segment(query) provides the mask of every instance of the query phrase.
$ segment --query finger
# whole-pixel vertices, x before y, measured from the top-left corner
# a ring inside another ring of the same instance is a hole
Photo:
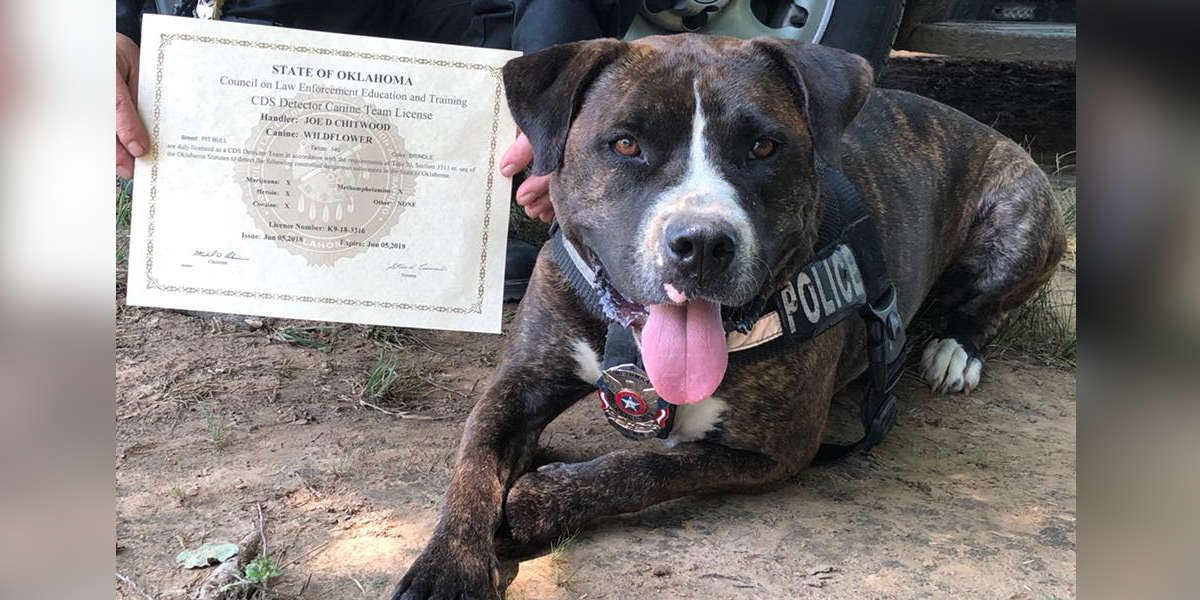
[[[136,110],[136,100],[132,95],[127,84],[118,77],[116,85],[116,135],[127,151],[134,156],[142,156],[149,147],[149,136]],[[131,73],[131,80],[137,81],[136,66]]]
[[[134,158],[120,141],[121,140],[115,140],[116,150],[116,174],[122,178],[127,180],[132,178],[133,172]]]
[[[529,166],[533,159],[533,147],[524,133],[520,133],[512,145],[506,151],[501,159],[501,172],[505,177],[510,177]]]
[[[526,208],[527,215],[533,219],[540,219],[548,223],[554,217],[554,209],[552,204],[548,198],[543,198],[532,204]]]
[[[532,209],[527,211],[527,216],[532,220],[538,221],[538,220],[549,223],[549,218],[546,211],[536,209]]]
[[[548,197],[550,182],[550,175],[536,176],[527,178],[517,190],[516,197],[518,204],[523,206],[541,197]]]
[[[524,208],[524,211],[527,217],[531,219],[538,219],[541,211],[540,207],[529,206]]]
[[[553,206],[548,197],[544,199],[542,206],[542,210],[541,217],[544,221],[548,222],[554,218],[555,211]]]
[[[548,223],[555,218],[555,209],[553,204],[547,196],[545,203],[545,210],[542,214],[542,219]]]
[[[525,206],[528,210],[536,213],[543,211],[550,207],[549,196],[542,195],[544,196],[531,197]]]

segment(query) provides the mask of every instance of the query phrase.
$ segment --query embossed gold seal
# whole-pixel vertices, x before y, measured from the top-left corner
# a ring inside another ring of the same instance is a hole
[[[372,247],[402,247],[402,242],[383,241],[406,208],[412,207],[416,177],[402,171],[407,156],[403,140],[392,123],[360,98],[303,93],[292,98],[274,98],[275,105],[261,114],[246,143],[241,160],[236,163],[235,176],[244,191],[242,197],[248,211],[264,239],[306,259],[310,265],[331,265],[340,259],[357,255]]]

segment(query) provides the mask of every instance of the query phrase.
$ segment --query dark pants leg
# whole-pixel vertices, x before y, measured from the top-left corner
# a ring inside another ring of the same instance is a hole
[[[392,36],[400,39],[440,43],[459,44],[464,42],[464,35],[470,26],[474,15],[471,0],[409,0],[404,2],[396,2],[398,10],[396,29]]]
[[[497,48],[509,48],[527,53],[534,52],[553,45],[604,37],[620,37],[629,27],[640,5],[640,0],[472,0],[474,16],[462,43]]]

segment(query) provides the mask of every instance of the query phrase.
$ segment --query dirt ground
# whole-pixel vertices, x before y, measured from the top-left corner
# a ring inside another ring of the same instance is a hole
[[[256,523],[262,507],[270,552],[285,570],[273,587],[281,598],[339,599],[384,597],[421,548],[431,529],[465,419],[496,358],[500,336],[276,321],[247,322],[125,306],[120,273],[116,317],[116,418],[117,570],[140,587],[117,583],[117,598],[186,598],[208,571],[177,569],[174,554],[203,542],[236,541]],[[685,499],[600,523],[551,554],[522,564],[508,598],[913,598],[920,597],[1030,599],[1074,597],[1076,552],[1075,371],[1006,357],[989,361],[981,388],[969,396],[935,397],[912,376],[902,381],[900,422],[881,447],[832,466],[811,469],[766,493]],[[550,450],[579,458],[626,444],[591,402],[582,402],[551,426],[542,441]],[[363,384],[381,352],[400,361],[392,395],[371,403],[393,415],[360,403]],[[314,335],[308,346],[277,339],[297,330]],[[840,397],[834,411],[849,419],[853,400]]]

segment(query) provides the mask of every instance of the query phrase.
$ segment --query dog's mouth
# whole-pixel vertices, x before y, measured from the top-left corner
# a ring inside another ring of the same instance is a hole
[[[644,305],[631,301],[613,285],[595,253],[588,249],[589,261],[594,266],[596,291],[602,308],[609,319],[632,329],[640,348],[644,366],[657,394],[672,404],[694,404],[710,397],[723,380],[728,364],[728,349],[726,341],[726,314],[738,320],[744,307],[732,309],[710,299],[690,297],[670,284],[663,284],[667,302]],[[735,321],[734,328],[744,329],[745,325]]]

